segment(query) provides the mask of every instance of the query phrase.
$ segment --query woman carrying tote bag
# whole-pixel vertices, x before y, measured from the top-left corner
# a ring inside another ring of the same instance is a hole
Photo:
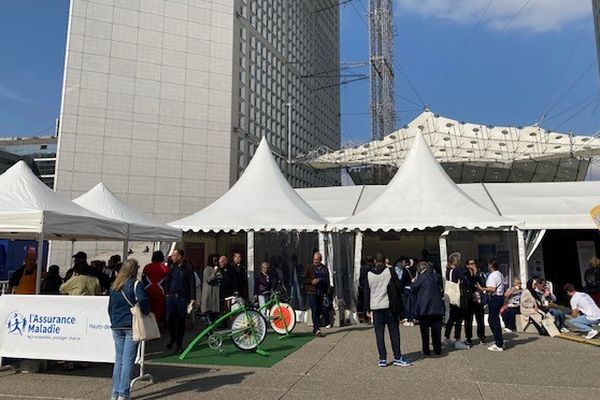
[[[113,371],[111,400],[128,400],[130,396],[130,382],[139,343],[133,340],[133,327],[132,304],[138,306],[142,314],[148,315],[150,311],[150,304],[142,284],[135,285],[136,278],[138,273],[139,265],[135,259],[128,259],[123,264],[111,288],[108,308],[115,345],[115,362]]]

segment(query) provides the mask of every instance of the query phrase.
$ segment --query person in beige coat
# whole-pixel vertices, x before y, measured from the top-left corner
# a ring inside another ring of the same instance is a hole
[[[535,289],[537,288],[538,284],[535,279],[530,279],[527,283],[526,288],[521,295],[520,307],[522,326],[526,326],[530,317],[539,325],[541,325],[545,315],[544,311],[540,308],[541,304]]]

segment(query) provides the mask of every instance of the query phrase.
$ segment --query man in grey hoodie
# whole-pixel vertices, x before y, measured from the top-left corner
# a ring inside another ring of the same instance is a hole
[[[378,365],[381,367],[387,367],[387,354],[384,339],[385,327],[388,327],[391,342],[394,355],[393,365],[398,366],[411,366],[412,362],[401,355],[399,325],[399,316],[402,309],[401,293],[402,285],[394,270],[385,266],[385,258],[383,254],[378,253],[375,260],[375,264],[367,274],[366,284],[364,290],[365,308],[370,315],[374,328],[379,357]]]

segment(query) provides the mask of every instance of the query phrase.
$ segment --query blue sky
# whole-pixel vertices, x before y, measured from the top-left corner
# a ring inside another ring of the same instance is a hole
[[[433,111],[460,120],[496,125],[522,125],[534,123],[546,112],[547,116],[543,124],[546,128],[590,134],[600,130],[600,111],[599,98],[600,82],[596,57],[590,0],[394,0],[396,33],[395,42],[395,57],[410,79],[413,90],[396,67],[397,106],[399,117],[398,126],[402,126],[421,111],[424,103],[430,106]],[[36,134],[50,134],[59,111],[68,9],[68,0],[20,0],[3,2],[0,21],[0,136],[24,136]],[[369,92],[368,80],[342,85],[342,134],[345,143],[368,141],[370,137],[370,125],[368,112]],[[341,61],[346,62],[368,61],[368,33],[365,21],[368,0],[354,0],[341,7]],[[369,73],[365,67],[350,71],[354,73]]]

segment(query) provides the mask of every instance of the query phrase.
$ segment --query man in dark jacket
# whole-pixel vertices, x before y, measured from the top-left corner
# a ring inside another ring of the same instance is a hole
[[[320,320],[322,315],[325,322],[326,326],[330,328],[329,311],[324,309],[323,304],[324,297],[328,294],[330,284],[329,281],[329,273],[327,268],[322,262],[322,256],[318,251],[313,254],[313,260],[305,267],[304,278],[305,288],[309,305],[312,313],[313,333],[319,337],[324,336],[320,329]]]
[[[381,367],[387,367],[387,356],[384,338],[385,328],[387,325],[394,355],[393,365],[398,366],[408,366],[413,365],[411,361],[402,356],[400,347],[399,316],[402,310],[401,289],[401,283],[397,275],[393,269],[385,267],[385,259],[382,253],[377,253],[375,260],[375,264],[367,274],[364,291],[365,306],[367,311],[371,314],[374,328],[379,357],[378,365]]]
[[[165,290],[166,300],[166,315],[170,338],[167,348],[170,349],[176,344],[178,353],[182,351],[182,345],[185,329],[185,320],[188,306],[192,306],[196,300],[195,279],[192,268],[185,262],[183,250],[176,249],[171,256],[172,264],[163,284]]]
[[[237,290],[241,298],[247,301],[248,299],[248,281],[247,268],[242,263],[242,256],[240,252],[233,252],[232,258],[232,262],[231,267],[233,272],[232,276],[235,281],[233,286],[238,288]]]
[[[415,315],[418,320],[422,339],[422,350],[424,355],[430,356],[429,337],[430,330],[435,355],[441,354],[441,336],[442,320],[445,313],[445,309],[442,277],[426,262],[420,262],[417,266],[418,276],[411,289],[415,297]]]

